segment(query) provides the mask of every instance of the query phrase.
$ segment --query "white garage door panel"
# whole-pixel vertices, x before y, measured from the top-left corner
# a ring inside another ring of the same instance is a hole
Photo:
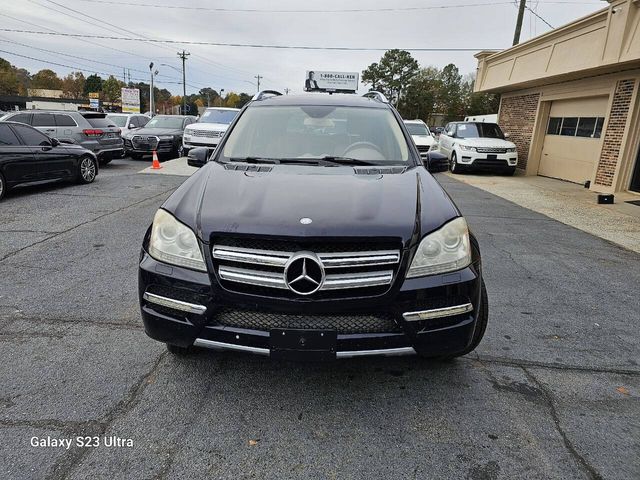
[[[575,137],[556,135],[545,135],[544,144],[538,174],[545,176],[562,179],[578,183],[583,183],[592,178],[593,172],[601,152],[602,138],[595,138]],[[608,104],[608,96],[556,101],[551,104],[550,117],[605,117]]]

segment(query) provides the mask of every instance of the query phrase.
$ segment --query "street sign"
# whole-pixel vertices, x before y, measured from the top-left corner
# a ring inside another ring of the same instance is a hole
[[[90,99],[99,99],[100,93],[98,92],[89,92],[88,96],[89,96]]]
[[[140,113],[140,90],[136,88],[121,88],[121,96],[122,112],[131,113]]]
[[[100,102],[98,98],[90,98],[90,108],[94,109],[98,109],[100,106]]]
[[[358,84],[359,76],[357,72],[340,72],[318,71],[306,71],[305,91],[321,91],[332,92],[355,93],[358,89]]]

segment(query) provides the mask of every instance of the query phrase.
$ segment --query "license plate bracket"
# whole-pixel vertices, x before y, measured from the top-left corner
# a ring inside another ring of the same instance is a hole
[[[495,154],[488,154],[487,157],[488,160],[497,160],[497,155]]]
[[[271,329],[270,334],[270,353],[272,358],[279,359],[286,359],[302,361],[319,361],[336,359],[337,331],[333,330],[282,329]]]

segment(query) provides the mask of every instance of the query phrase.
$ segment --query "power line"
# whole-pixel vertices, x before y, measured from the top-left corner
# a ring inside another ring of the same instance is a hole
[[[542,17],[536,12],[529,7],[529,6],[525,4],[525,8],[532,14],[543,22],[552,29],[554,28],[551,24]]]
[[[490,6],[511,4],[511,2],[496,2],[464,4],[424,6],[414,7],[391,7],[360,9],[354,8],[340,9],[271,9],[204,7],[143,3],[124,1],[101,0],[80,0],[91,3],[109,4],[121,6],[130,6],[150,8],[172,9],[202,11],[224,12],[235,13],[331,13],[362,13],[369,12],[373,13],[380,12],[420,11],[422,10],[443,9],[464,8],[482,6]],[[551,0],[543,3],[550,4],[595,4],[600,2],[591,2],[564,0]]]
[[[190,41],[186,41],[162,39],[146,39],[100,35],[94,35],[48,32],[18,29],[0,28],[0,31],[29,34],[42,35],[71,37],[72,38],[83,38],[102,39],[135,42],[149,42],[175,44],[233,47],[254,48],[277,49],[314,50],[337,51],[386,51],[390,48],[362,47],[329,47],[313,46],[291,45],[256,44],[226,43],[220,42]],[[480,47],[468,48],[441,48],[423,47],[411,48],[403,47],[402,50],[425,52],[460,52],[484,50],[497,50],[494,48],[484,48]]]
[[[117,75],[112,73],[85,69],[79,67],[55,62],[17,53],[4,50],[0,49],[0,53],[2,53],[19,57],[43,63],[57,66],[72,69],[70,70],[89,72],[105,76],[113,76],[117,79]],[[182,82],[178,82],[162,81],[161,84],[167,84],[182,85]],[[130,77],[134,80],[138,82],[142,82],[146,83],[147,79],[143,79],[135,77]],[[190,84],[186,84],[193,88],[199,88]]]
[[[148,37],[144,35],[110,23],[102,19],[94,17],[81,11],[66,6],[52,0],[43,0],[70,11],[88,18],[99,23],[88,22],[82,18],[80,20],[108,31],[114,32],[120,34],[122,32],[146,39],[148,39]],[[208,63],[219,68],[231,70],[239,70],[209,60],[205,57],[195,54],[194,57],[198,57],[203,63]],[[63,15],[78,19],[77,17],[65,12],[62,12],[49,6],[37,4]],[[150,44],[162,49],[173,52],[173,49],[156,43],[150,43]],[[234,80],[234,78],[217,75],[215,77],[231,79]],[[200,72],[196,68],[192,68],[193,71]],[[29,0],[30,2],[35,3],[35,0]],[[208,75],[205,73],[200,71],[201,74]],[[114,28],[104,27],[107,25]],[[250,72],[242,72],[248,74]]]

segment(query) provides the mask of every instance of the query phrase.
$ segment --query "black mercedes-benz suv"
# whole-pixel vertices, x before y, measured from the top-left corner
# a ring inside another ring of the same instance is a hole
[[[205,165],[185,182],[162,204],[145,236],[139,264],[139,298],[146,334],[166,344],[172,353],[186,353],[195,347],[250,352],[280,358],[319,360],[372,355],[417,354],[428,357],[453,357],[471,352],[479,343],[487,326],[488,308],[478,244],[454,203],[425,168],[399,114],[378,93],[365,96],[316,94],[293,96],[261,92],[239,114],[207,162],[206,149],[192,149],[188,163]]]

